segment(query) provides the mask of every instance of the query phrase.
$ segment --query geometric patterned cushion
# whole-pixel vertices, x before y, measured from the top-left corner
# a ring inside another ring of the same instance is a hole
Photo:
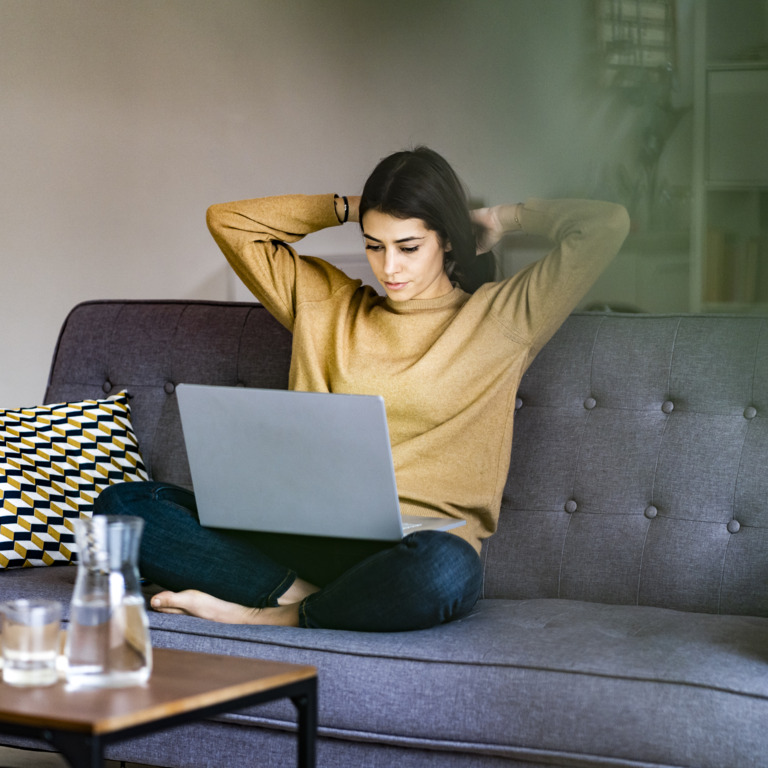
[[[104,488],[116,482],[149,479],[131,425],[127,391],[104,400],[90,400],[15,410],[0,410],[0,569],[70,563],[75,553],[73,519],[91,516],[95,499]]]

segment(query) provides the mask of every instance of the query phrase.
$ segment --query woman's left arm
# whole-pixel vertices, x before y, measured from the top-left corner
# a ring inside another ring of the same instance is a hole
[[[477,229],[477,255],[491,251],[501,240],[506,235],[522,229],[519,216],[523,203],[515,203],[477,209],[470,211],[470,216]]]
[[[503,282],[487,286],[487,295],[491,304],[491,311],[510,333],[529,342],[533,356],[552,335],[587,292],[600,274],[616,255],[629,231],[629,219],[626,209],[618,204],[589,200],[545,200],[531,199],[521,205],[501,206],[475,217],[485,220],[488,243],[509,232],[521,230],[528,234],[545,237],[554,243],[554,248],[543,258]]]

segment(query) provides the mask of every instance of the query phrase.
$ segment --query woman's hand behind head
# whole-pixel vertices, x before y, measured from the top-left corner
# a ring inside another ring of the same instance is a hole
[[[478,255],[492,250],[500,241],[505,233],[498,216],[498,207],[487,207],[474,210],[470,212],[470,217],[475,228],[477,244],[477,253]]]

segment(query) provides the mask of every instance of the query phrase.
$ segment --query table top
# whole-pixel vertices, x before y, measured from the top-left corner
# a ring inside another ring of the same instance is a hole
[[[64,681],[48,687],[16,687],[0,682],[0,720],[16,724],[94,734],[105,734],[191,711],[316,677],[315,667],[239,657],[154,648],[152,676],[146,684],[123,688],[71,690]]]

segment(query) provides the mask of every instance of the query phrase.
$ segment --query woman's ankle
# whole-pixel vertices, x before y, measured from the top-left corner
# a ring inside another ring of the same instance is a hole
[[[278,606],[284,606],[292,604],[298,604],[309,595],[319,591],[318,587],[302,579],[297,577],[293,583],[278,600]]]

